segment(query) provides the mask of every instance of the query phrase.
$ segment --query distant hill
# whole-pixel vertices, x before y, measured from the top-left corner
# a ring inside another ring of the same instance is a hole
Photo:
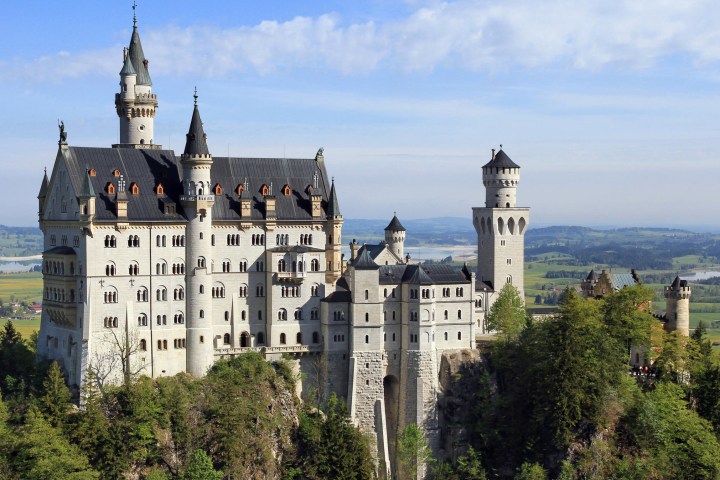
[[[37,255],[42,253],[42,247],[43,243],[42,232],[36,227],[16,227],[0,225],[0,256],[24,256]]]

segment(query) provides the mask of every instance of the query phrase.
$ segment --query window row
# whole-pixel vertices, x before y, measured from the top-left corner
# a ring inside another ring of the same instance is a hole
[[[75,303],[75,290],[70,288],[69,295],[66,296],[65,289],[45,287],[43,297],[44,300],[63,302],[69,301]]]
[[[265,235],[263,234],[253,234],[251,237],[251,244],[254,246],[258,246],[265,245]]]
[[[58,261],[50,261],[46,260],[43,265],[43,272],[46,274],[61,275],[65,275],[65,266],[64,262]],[[69,271],[70,275],[74,275],[75,271],[74,262],[70,262],[69,267]]]

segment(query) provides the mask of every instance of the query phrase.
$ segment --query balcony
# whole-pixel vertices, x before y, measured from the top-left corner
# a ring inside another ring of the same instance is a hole
[[[306,272],[302,271],[303,272],[299,272],[278,272],[274,273],[276,281],[302,281],[306,276]]]
[[[282,353],[322,353],[322,345],[318,344],[316,345],[283,345],[271,347],[260,346],[258,347],[234,347],[214,348],[214,356],[235,355],[250,352],[255,352],[267,354]]]

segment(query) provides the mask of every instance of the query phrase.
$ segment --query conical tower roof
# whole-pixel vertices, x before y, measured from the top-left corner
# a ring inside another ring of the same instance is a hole
[[[130,58],[132,65],[137,75],[136,83],[139,85],[152,85],[152,83],[147,66],[148,62],[145,58],[136,24],[134,24],[133,31],[128,51],[127,57]]]
[[[120,72],[120,75],[130,75],[134,74],[136,75],[137,73],[133,65],[129,54],[126,54],[124,62],[123,67]]]
[[[366,270],[379,269],[379,266],[375,263],[370,254],[368,249],[366,247],[354,261],[352,265],[355,269],[362,270]]]
[[[402,225],[396,215],[394,215],[391,221],[385,229],[385,231],[406,231],[405,227],[403,226]]]
[[[512,168],[520,168],[520,166],[513,162],[507,154],[501,149],[493,156],[490,162],[483,166],[483,168],[487,167]]]
[[[86,170],[86,175],[84,176],[83,183],[81,189],[80,196],[88,198],[95,197],[96,194],[93,187],[90,179],[90,175],[89,170]]]
[[[206,140],[206,135],[203,128],[203,124],[201,120],[197,103],[197,91],[194,96],[195,100],[194,109],[188,133],[186,136],[186,142],[183,154],[187,156],[204,155],[210,155]]]
[[[327,211],[329,217],[337,216],[341,215],[338,202],[334,184],[334,178],[331,185],[331,189],[328,200],[328,213]]]
[[[38,196],[38,198],[42,198],[46,196],[49,186],[49,180],[47,174],[47,172],[45,171],[40,190]]]

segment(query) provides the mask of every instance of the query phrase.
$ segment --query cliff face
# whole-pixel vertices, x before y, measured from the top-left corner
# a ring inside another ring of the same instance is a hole
[[[443,453],[448,459],[454,460],[467,451],[469,433],[466,429],[475,424],[478,410],[483,408],[483,398],[490,393],[489,387],[491,380],[488,375],[486,362],[479,350],[464,349],[450,352],[444,352],[441,357],[439,373],[439,381],[442,391],[438,399],[439,420],[440,424]]]

